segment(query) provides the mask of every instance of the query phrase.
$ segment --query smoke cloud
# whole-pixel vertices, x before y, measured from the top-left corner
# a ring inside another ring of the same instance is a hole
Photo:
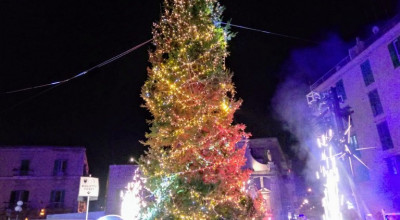
[[[284,121],[284,128],[296,136],[298,142],[291,148],[298,158],[306,163],[303,172],[307,180],[315,180],[315,169],[308,169],[316,166],[319,161],[315,159],[313,150],[316,143],[315,136],[313,136],[313,127],[310,121],[312,117],[306,99],[306,94],[311,91],[309,89],[310,84],[314,82],[347,55],[347,49],[350,47],[336,35],[331,35],[316,47],[299,49],[292,52],[288,61],[282,66],[281,71],[282,81],[278,86],[272,101],[272,105],[276,113],[279,120]]]

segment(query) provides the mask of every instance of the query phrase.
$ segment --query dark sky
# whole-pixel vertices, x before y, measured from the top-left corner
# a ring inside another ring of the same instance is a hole
[[[152,23],[159,19],[162,0],[66,1],[43,0],[39,1],[23,0],[1,0],[0,5],[1,41],[0,108],[0,145],[75,145],[87,147],[90,169],[94,176],[105,177],[108,165],[125,163],[131,155],[140,155],[145,148],[137,141],[144,138],[144,134],[148,127],[145,120],[151,118],[146,110],[140,107],[143,102],[140,97],[140,90],[145,80],[149,45],[144,46],[125,57],[82,77],[50,90],[40,89],[6,95],[2,92],[60,80],[70,77],[151,38]],[[352,45],[356,36],[368,36],[372,25],[381,23],[397,13],[397,0],[225,0],[221,2],[226,8],[224,20],[232,19],[232,23],[289,35],[322,43],[333,34],[346,44]],[[227,59],[227,67],[233,71],[238,94],[244,101],[242,108],[237,112],[235,121],[245,123],[254,137],[278,136],[284,148],[288,148],[288,133],[280,129],[280,123],[275,117],[269,102],[277,86],[291,74],[281,70],[289,64],[292,52],[309,48],[317,50],[321,45],[259,33],[241,29],[233,28],[237,35],[230,43],[231,56]],[[336,63],[321,62],[321,57],[329,57],[329,51],[323,50],[325,54],[315,54],[307,58],[309,63],[323,63],[318,68],[325,71]],[[325,72],[317,72],[304,81],[311,81]],[[341,57],[333,57],[333,61],[339,61]],[[336,45],[329,45],[333,51]],[[347,55],[344,49],[340,54]]]

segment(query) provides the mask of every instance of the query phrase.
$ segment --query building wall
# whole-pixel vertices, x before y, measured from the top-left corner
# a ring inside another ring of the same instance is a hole
[[[112,214],[121,215],[121,202],[122,204],[121,192],[125,192],[128,183],[132,182],[135,171],[138,167],[137,165],[109,165],[109,173],[107,185],[106,204],[106,208],[105,212],[107,215]]]
[[[400,181],[396,176],[390,174],[385,159],[396,155],[400,155],[400,67],[395,68],[388,48],[388,45],[400,36],[400,24],[397,24],[344,66],[337,72],[315,88],[315,92],[322,92],[334,87],[339,80],[343,80],[344,87],[347,97],[345,101],[341,103],[341,107],[350,106],[354,112],[351,117],[353,121],[352,134],[356,135],[360,148],[373,147],[377,149],[361,151],[361,159],[371,168],[369,172],[370,180],[358,182],[357,184],[362,203],[364,203],[371,213],[375,214],[383,208],[387,210],[394,210],[393,202],[397,197],[400,198],[399,188],[394,189],[394,186],[388,186],[388,178],[393,180],[394,178]],[[383,150],[376,125],[384,121],[387,122],[394,147],[391,149]],[[377,89],[383,109],[383,114],[374,116],[372,111],[368,93]],[[375,82],[367,86],[364,81],[360,65],[369,59]],[[354,166],[362,166],[359,162]]]
[[[267,211],[270,215],[271,219],[287,219],[288,213],[294,213],[294,208],[296,201],[294,182],[292,173],[290,171],[290,164],[283,153],[279,144],[277,138],[259,138],[257,139],[249,139],[245,155],[247,160],[245,167],[253,171],[250,177],[251,182],[249,188],[254,192],[260,191],[263,196],[266,203],[266,207]]]
[[[31,216],[37,216],[42,208],[46,208],[46,213],[71,211],[76,212],[78,208],[78,194],[80,177],[87,174],[87,161],[84,147],[35,147],[27,146],[25,147],[0,147],[0,187],[1,191],[0,196],[0,216],[4,216],[8,213],[14,216],[14,204],[9,204],[12,191],[22,190],[29,191],[28,201],[23,207],[22,215]],[[63,204],[58,204],[59,208],[50,203],[52,190],[65,190]],[[55,160],[66,160],[66,166],[64,170],[54,173]],[[21,172],[21,160],[29,160],[29,170]],[[12,207],[11,211],[7,210]]]

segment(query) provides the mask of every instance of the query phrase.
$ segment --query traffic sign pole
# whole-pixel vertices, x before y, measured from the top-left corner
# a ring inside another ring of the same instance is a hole
[[[99,194],[99,183],[98,178],[93,177],[89,176],[90,177],[81,177],[80,182],[79,192],[78,195],[78,199],[82,199],[87,198],[86,206],[87,204],[86,211],[86,216],[85,220],[88,220],[89,206],[90,200],[97,200],[97,198]]]
[[[84,219],[88,220],[89,205],[90,201],[90,196],[88,196],[87,199],[86,215],[86,218]]]

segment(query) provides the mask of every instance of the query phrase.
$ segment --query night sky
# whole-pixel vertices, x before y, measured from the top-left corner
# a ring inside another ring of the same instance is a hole
[[[104,179],[107,174],[109,164],[125,164],[129,157],[141,155],[145,149],[138,141],[143,139],[148,127],[145,121],[152,116],[141,106],[140,90],[147,76],[149,44],[110,64],[72,81],[49,90],[45,88],[10,94],[4,92],[66,79],[83,71],[151,38],[152,23],[159,20],[162,0],[100,1],[1,0],[0,5],[1,40],[0,109],[0,145],[41,145],[86,146],[91,173]],[[369,37],[372,25],[380,25],[398,12],[398,0],[388,0],[225,0],[220,2],[225,6],[224,21],[231,20],[233,24],[255,28],[306,39],[315,43],[270,35],[236,28],[231,29],[238,34],[230,43],[230,56],[227,61],[227,67],[233,72],[238,96],[244,100],[242,107],[236,114],[235,122],[245,123],[254,137],[278,136],[286,152],[293,158],[293,152],[289,150],[293,140],[288,132],[284,130],[270,103],[279,85],[298,72],[312,70],[299,79],[307,83],[312,82],[346,56],[348,47],[354,44],[356,36]],[[302,57],[303,66],[294,64],[296,57]]]

